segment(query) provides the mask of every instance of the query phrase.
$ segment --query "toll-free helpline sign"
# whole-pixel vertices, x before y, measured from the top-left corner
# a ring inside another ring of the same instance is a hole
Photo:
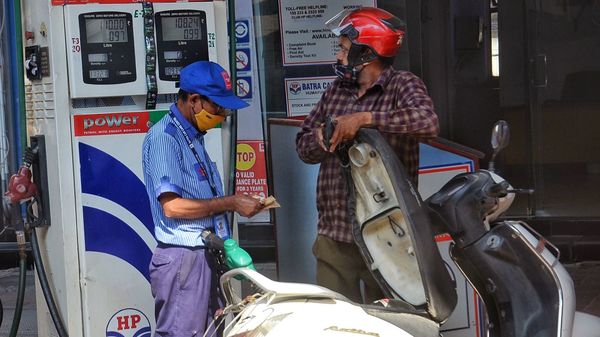
[[[335,54],[338,47],[338,38],[325,27],[325,22],[344,9],[350,9],[365,6],[375,6],[375,1],[368,0],[325,1],[319,0],[279,0],[279,7],[280,29],[282,45],[283,66],[295,65],[324,64],[335,62]]]

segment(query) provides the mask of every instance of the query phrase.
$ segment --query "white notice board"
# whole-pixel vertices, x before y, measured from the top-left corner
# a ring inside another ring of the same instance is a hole
[[[325,22],[344,9],[365,6],[376,7],[375,0],[350,0],[337,2],[317,0],[279,0],[279,7],[280,29],[282,44],[282,58],[284,66],[297,65],[326,64],[335,62],[335,55],[338,43],[338,38],[325,28]]]

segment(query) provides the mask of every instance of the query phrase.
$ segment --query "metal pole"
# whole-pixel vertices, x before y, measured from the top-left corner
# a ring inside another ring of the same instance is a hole
[[[234,93],[237,93],[236,53],[235,21],[235,0],[228,0],[227,3],[228,13],[229,51],[230,75]],[[228,195],[231,195],[235,193],[236,152],[237,144],[237,113],[233,113],[230,117],[230,128],[231,126],[230,142],[231,146],[230,151],[230,158],[228,186]],[[238,234],[233,232],[235,215],[232,211],[229,223],[232,225],[232,237]]]

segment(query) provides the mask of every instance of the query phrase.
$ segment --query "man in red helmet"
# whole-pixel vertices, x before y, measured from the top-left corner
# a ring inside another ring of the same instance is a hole
[[[296,149],[302,161],[311,164],[321,163],[317,184],[318,235],[312,250],[317,260],[317,283],[345,295],[353,301],[369,303],[382,297],[382,293],[366,266],[352,237],[352,225],[347,208],[347,191],[340,162],[333,152],[343,142],[353,139],[359,129],[363,127],[374,127],[380,131],[395,151],[416,184],[417,178],[420,139],[435,137],[439,131],[438,121],[432,102],[422,81],[411,72],[392,69],[393,60],[401,44],[404,33],[404,23],[389,12],[376,8],[364,7],[358,9],[342,11],[326,23],[327,27],[339,37],[339,50],[336,55],[337,61],[334,68],[338,77],[324,93],[317,105],[305,119],[296,138]],[[326,148],[323,139],[323,124],[329,116],[334,119],[335,129]],[[361,294],[360,280],[365,284],[364,299]]]

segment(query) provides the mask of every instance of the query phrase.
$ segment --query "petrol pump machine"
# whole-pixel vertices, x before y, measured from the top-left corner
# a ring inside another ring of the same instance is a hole
[[[148,198],[144,189],[141,159],[141,144],[148,129],[165,114],[176,99],[180,68],[197,60],[212,60],[228,68],[228,55],[226,7],[224,1],[155,1],[141,2],[134,0],[22,0],[26,58],[34,54],[41,60],[41,76],[26,80],[25,91],[28,136],[45,135],[49,181],[48,185],[51,225],[37,230],[44,262],[61,317],[70,336],[151,336],[154,328],[154,305],[149,283],[148,268],[152,252],[156,245]],[[209,154],[225,178],[229,148],[226,122],[222,129],[211,130],[205,140]],[[42,296],[37,296],[39,336],[55,336],[56,332]]]

